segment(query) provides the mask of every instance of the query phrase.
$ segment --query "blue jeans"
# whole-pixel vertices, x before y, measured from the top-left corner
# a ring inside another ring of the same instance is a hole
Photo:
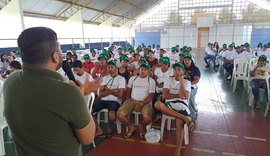
[[[195,96],[197,93],[198,88],[195,88],[191,89],[191,90],[189,102],[189,107],[191,115],[190,113],[190,115],[193,117],[198,111],[197,104],[195,102]]]
[[[250,83],[252,89],[253,97],[254,95],[254,100],[257,101],[259,100],[259,91],[260,93],[259,89],[261,88],[265,89],[266,96],[268,92],[267,90],[267,86],[265,81],[264,83],[262,82],[266,80],[260,79],[253,79]]]
[[[215,65],[216,67],[216,61],[215,63],[216,58],[215,55],[211,55],[207,54],[204,58],[205,63],[209,66],[208,58],[209,59],[213,62],[214,67]]]

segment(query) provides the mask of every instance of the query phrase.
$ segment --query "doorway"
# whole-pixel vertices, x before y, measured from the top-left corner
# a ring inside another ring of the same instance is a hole
[[[200,48],[203,48],[207,46],[208,46],[209,38],[209,27],[205,27],[207,28],[198,28],[198,37],[197,44],[198,46],[196,47]]]

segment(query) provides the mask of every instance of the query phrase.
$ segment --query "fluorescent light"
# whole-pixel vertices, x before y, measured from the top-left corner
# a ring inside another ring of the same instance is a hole
[[[270,11],[270,2],[269,2],[265,0],[247,0],[250,2],[257,5],[262,8],[267,10]]]
[[[136,20],[132,27],[134,27],[138,25],[144,21],[149,18],[162,9],[174,1],[176,0],[163,0],[163,1],[154,7],[149,11],[136,19]]]

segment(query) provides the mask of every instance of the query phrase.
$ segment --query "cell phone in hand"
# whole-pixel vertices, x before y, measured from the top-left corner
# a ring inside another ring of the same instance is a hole
[[[68,61],[66,60],[64,60],[62,64],[62,67],[66,75],[68,76],[69,80],[73,81],[78,87],[79,85],[75,79],[75,78],[72,71],[71,67]]]

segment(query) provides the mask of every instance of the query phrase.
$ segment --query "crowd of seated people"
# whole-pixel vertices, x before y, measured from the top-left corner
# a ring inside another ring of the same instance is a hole
[[[143,44],[136,47],[120,47],[116,48],[113,44],[108,49],[104,49],[100,52],[96,52],[93,48],[87,53],[79,57],[75,49],[66,54],[66,59],[72,68],[75,77],[80,83],[89,82],[102,81],[100,87],[96,93],[97,97],[93,105],[93,109],[92,113],[95,114],[103,109],[108,109],[108,125],[104,132],[97,123],[96,136],[103,135],[112,136],[112,126],[117,119],[127,127],[127,132],[123,134],[123,138],[129,138],[134,135],[136,128],[128,117],[133,111],[142,113],[142,119],[139,124],[138,133],[141,139],[145,139],[146,126],[155,120],[159,120],[163,113],[173,116],[177,119],[177,128],[180,128],[177,135],[181,138],[177,142],[177,156],[182,145],[182,140],[183,126],[186,122],[190,128],[194,128],[194,119],[196,119],[198,110],[195,100],[195,96],[198,88],[197,84],[200,79],[200,70],[195,64],[194,59],[191,54],[192,48],[187,46],[180,48],[178,44],[168,52],[163,48],[158,45],[146,46]]]
[[[5,53],[1,53],[0,56],[0,70],[1,78],[3,79],[7,78],[9,74],[10,74],[14,71],[18,69],[21,69],[22,64],[21,53],[20,51],[11,51],[9,56],[8,57]]]
[[[214,65],[214,70],[218,67],[216,59],[222,61],[223,67],[229,75],[226,80],[231,80],[233,77],[233,71],[235,67],[235,60],[245,60],[248,73],[244,76],[250,77],[250,83],[251,89],[254,99],[254,108],[261,109],[261,105],[259,102],[259,89],[262,88],[267,90],[266,80],[263,76],[269,75],[270,71],[269,65],[270,51],[270,43],[265,44],[259,43],[256,48],[251,48],[249,43],[245,43],[239,46],[236,46],[235,43],[231,43],[228,47],[227,44],[223,44],[221,49],[218,48],[218,44],[216,41],[215,44],[209,43],[205,50],[206,55],[204,58],[206,64],[206,68],[210,67],[209,66],[209,62],[212,61]],[[256,64],[251,64],[251,59],[255,59]]]

